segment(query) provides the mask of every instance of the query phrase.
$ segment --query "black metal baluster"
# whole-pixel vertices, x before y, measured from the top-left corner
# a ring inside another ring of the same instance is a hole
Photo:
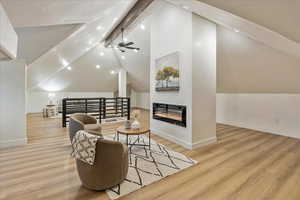
[[[62,111],[62,126],[65,127],[66,127],[66,99],[63,99],[62,102],[62,108],[63,106]]]

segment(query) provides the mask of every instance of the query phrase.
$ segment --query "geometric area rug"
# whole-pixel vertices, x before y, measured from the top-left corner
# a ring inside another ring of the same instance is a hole
[[[135,191],[150,184],[160,180],[164,178],[196,164],[198,162],[191,159],[180,153],[171,150],[162,144],[158,143],[154,140],[151,139],[151,148],[149,151],[149,147],[131,146],[131,150],[129,154],[129,167],[127,176],[125,180],[120,184],[111,188],[106,190],[106,192],[111,199],[116,199],[123,196]],[[139,140],[137,136],[129,136],[129,142],[139,144],[148,144],[149,140],[147,136],[139,136]],[[117,139],[115,135],[104,136],[105,139],[113,140]],[[120,134],[120,142],[125,144],[126,136]]]

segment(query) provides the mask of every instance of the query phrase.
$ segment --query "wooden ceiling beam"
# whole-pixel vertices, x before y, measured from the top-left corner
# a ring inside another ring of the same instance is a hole
[[[138,0],[135,5],[131,8],[125,16],[120,22],[110,33],[105,39],[105,47],[106,47],[112,44],[115,39],[122,33],[122,28],[126,29],[126,28],[134,22],[143,12],[154,0]]]

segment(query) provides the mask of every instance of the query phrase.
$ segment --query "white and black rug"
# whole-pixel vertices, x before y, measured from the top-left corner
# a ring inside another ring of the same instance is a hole
[[[160,144],[153,140],[151,140],[151,151],[148,147],[132,146],[131,148],[129,162],[129,168],[127,177],[124,182],[110,189],[106,190],[108,196],[112,199],[116,199],[139,189],[154,182],[192,166],[198,162],[191,159],[180,153],[172,151],[165,146]],[[139,141],[140,144],[148,144],[149,140],[147,136],[140,136]],[[138,143],[137,136],[129,136],[129,143]],[[115,140],[115,135],[104,136],[105,139],[111,139]],[[126,137],[120,134],[120,141],[125,143]]]

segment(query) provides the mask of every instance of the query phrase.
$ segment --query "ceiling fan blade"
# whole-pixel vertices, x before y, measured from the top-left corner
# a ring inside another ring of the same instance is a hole
[[[126,45],[124,46],[130,46],[135,44],[133,42],[129,42],[124,44]]]
[[[121,47],[116,48],[123,53],[126,51],[123,49],[122,48],[124,47],[120,48]]]
[[[132,47],[126,47],[124,48],[136,50],[140,50],[140,48]]]

